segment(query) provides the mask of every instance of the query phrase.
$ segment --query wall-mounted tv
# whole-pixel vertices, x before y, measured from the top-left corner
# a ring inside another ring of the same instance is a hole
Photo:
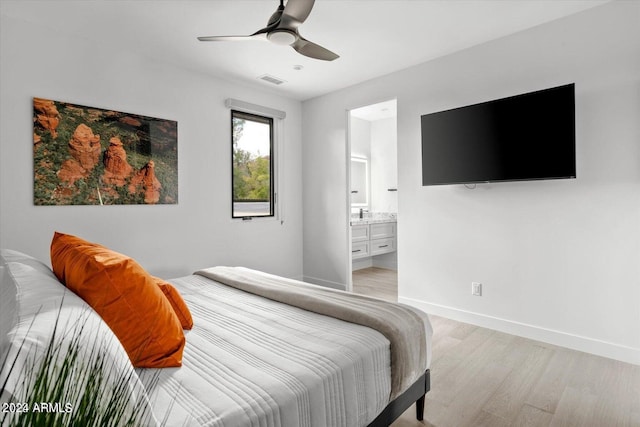
[[[424,115],[421,118],[422,150],[422,186],[433,185],[572,178],[576,178],[575,143],[575,90],[574,83],[557,87]]]

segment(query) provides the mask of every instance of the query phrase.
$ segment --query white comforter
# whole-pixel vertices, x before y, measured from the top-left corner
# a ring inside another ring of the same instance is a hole
[[[231,288],[203,277],[194,275],[170,281],[179,289],[190,309],[194,319],[194,329],[185,332],[187,340],[182,367],[139,371],[142,381],[149,385],[152,404],[158,420],[166,419],[166,425],[249,426],[336,426],[366,426],[388,403],[390,392],[390,366],[389,341],[378,332],[369,328],[313,313]],[[159,375],[156,386],[151,385],[152,375]]]

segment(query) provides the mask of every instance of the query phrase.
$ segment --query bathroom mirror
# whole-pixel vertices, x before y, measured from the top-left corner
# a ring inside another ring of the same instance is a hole
[[[369,201],[369,180],[368,161],[366,158],[352,157],[351,160],[351,207],[368,207]]]

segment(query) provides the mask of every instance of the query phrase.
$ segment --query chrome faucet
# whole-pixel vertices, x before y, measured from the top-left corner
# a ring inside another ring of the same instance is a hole
[[[368,210],[365,210],[361,208],[359,210],[359,218],[362,219],[364,218],[364,212],[368,212]]]

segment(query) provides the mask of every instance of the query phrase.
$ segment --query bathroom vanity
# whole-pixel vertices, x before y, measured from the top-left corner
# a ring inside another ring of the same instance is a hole
[[[394,268],[397,263],[395,255],[397,244],[397,220],[394,214],[390,214],[378,215],[374,214],[363,218],[351,218],[351,234],[352,238],[351,247],[353,266],[353,270],[374,266],[378,266],[386,268]],[[382,256],[386,254],[392,254],[392,256]]]

